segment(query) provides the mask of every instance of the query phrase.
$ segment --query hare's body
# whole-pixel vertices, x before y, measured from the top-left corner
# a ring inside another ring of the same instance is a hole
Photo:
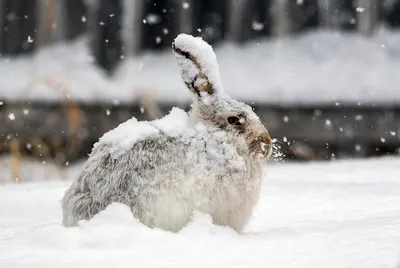
[[[199,210],[210,214],[216,224],[227,225],[238,231],[242,229],[251,215],[252,209],[257,201],[261,178],[261,167],[257,164],[253,165],[251,160],[246,155],[246,148],[239,148],[231,143],[232,137],[217,130],[213,131],[205,130],[193,137],[194,131],[185,131],[183,135],[176,137],[160,134],[135,143],[132,148],[115,158],[110,153],[115,144],[100,143],[96,145],[79,178],[73,184],[66,194],[63,205],[64,213],[64,224],[68,226],[75,225],[79,219],[89,219],[112,202],[119,202],[127,205],[131,208],[133,215],[143,223],[151,227],[157,227],[173,231],[177,231],[187,224],[194,210]]]
[[[201,39],[185,35],[179,35],[173,46],[184,82],[191,92],[195,101],[189,116],[183,110],[175,109],[167,116],[162,119],[149,122],[138,122],[134,118],[122,124],[117,128],[105,134],[95,146],[82,172],[65,194],[63,201],[63,223],[67,226],[74,226],[82,219],[89,219],[113,202],[119,202],[129,206],[134,216],[148,226],[174,231],[178,231],[188,223],[194,210],[198,210],[210,214],[216,224],[228,226],[240,232],[248,221],[258,199],[262,173],[262,161],[270,156],[272,151],[272,141],[267,131],[250,106],[232,99],[224,93],[219,76],[218,65],[211,47]]]

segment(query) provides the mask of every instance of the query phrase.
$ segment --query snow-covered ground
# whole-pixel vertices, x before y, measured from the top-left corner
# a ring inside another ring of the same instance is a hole
[[[400,31],[395,32],[382,28],[370,37],[361,36],[355,33],[332,32],[324,30],[307,33],[278,40],[274,39],[266,39],[254,40],[242,46],[228,43],[216,46],[215,50],[220,64],[222,80],[228,93],[240,100],[290,104],[308,104],[318,102],[400,103],[400,77],[398,73],[400,66]],[[158,100],[186,102],[190,97],[181,79],[172,51],[168,49],[158,54],[145,54],[127,60],[113,78],[108,78],[95,66],[87,48],[85,39],[80,39],[72,43],[56,45],[43,49],[33,57],[24,57],[9,59],[2,57],[0,61],[0,101],[11,99],[39,99],[56,100],[68,98],[88,102],[99,100],[108,102],[112,101],[129,102],[136,98],[137,89],[151,89]]]
[[[297,163],[276,164],[268,166],[259,202],[251,222],[243,235],[238,235],[228,228],[214,226],[207,215],[197,214],[192,223],[179,233],[171,233],[146,227],[132,218],[129,209],[122,205],[114,204],[88,222],[84,222],[77,228],[66,229],[60,225],[61,212],[59,202],[71,179],[77,175],[81,166],[69,167],[65,172],[66,179],[62,180],[55,170],[49,171],[48,176],[42,179],[42,170],[46,166],[28,166],[23,175],[27,181],[29,175],[35,176],[34,181],[17,185],[3,182],[0,186],[0,267],[205,267],[267,267],[271,268],[310,267],[372,267],[400,267],[400,158],[382,158],[380,159],[339,161],[303,164]],[[7,173],[7,162],[3,162],[2,175]]]

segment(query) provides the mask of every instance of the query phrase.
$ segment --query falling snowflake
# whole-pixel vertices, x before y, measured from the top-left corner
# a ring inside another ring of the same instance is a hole
[[[188,9],[190,6],[191,5],[187,2],[183,2],[182,5],[183,9]]]
[[[111,113],[112,112],[108,109],[106,109],[106,114],[108,117]]]
[[[82,16],[81,19],[82,22],[86,22],[86,17],[84,16]]]
[[[382,137],[381,136],[380,141],[383,143],[387,142],[386,141],[386,139]]]
[[[12,21],[16,19],[17,18],[16,14],[11,12],[12,13],[7,14],[7,19],[8,21]]]
[[[365,8],[359,7],[357,7],[356,10],[357,12],[361,13],[365,11]]]
[[[363,120],[363,116],[361,115],[357,115],[354,117],[356,121],[358,121]]]
[[[35,41],[31,38],[30,34],[27,39],[28,44],[29,43],[33,43]]]
[[[289,121],[289,117],[286,115],[283,117],[283,121],[286,123]]]
[[[252,29],[256,31],[262,31],[264,28],[264,24],[262,22],[254,21],[252,23]]]
[[[156,44],[160,44],[162,40],[162,38],[158,36],[155,38],[155,40]]]
[[[14,113],[9,113],[8,116],[9,119],[13,121],[14,119],[15,121],[15,117]]]
[[[151,25],[157,24],[161,21],[161,17],[160,16],[156,14],[151,13],[147,15],[145,20],[146,20],[147,23]]]
[[[322,115],[322,111],[319,109],[315,109],[314,112],[314,116],[321,116]]]

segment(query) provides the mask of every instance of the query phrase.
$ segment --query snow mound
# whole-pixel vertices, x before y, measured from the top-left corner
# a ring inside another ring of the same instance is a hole
[[[302,164],[284,164],[269,166],[261,190],[260,199],[252,218],[244,234],[239,235],[228,228],[213,225],[210,216],[195,212],[191,222],[178,233],[174,233],[148,228],[133,218],[129,208],[121,204],[113,204],[89,221],[81,221],[78,227],[66,228],[61,225],[61,210],[60,201],[70,182],[60,181],[0,185],[0,266],[12,268],[21,267],[173,267],[239,267],[332,268],[353,267],[374,268],[379,267],[398,268],[400,263],[400,183],[398,174],[400,162],[399,158],[366,159]]]
[[[220,69],[221,79],[224,83],[224,90],[230,96],[241,101],[291,105],[311,105],[318,103],[350,102],[368,104],[374,103],[395,104],[400,103],[400,77],[398,73],[400,66],[400,32],[383,28],[377,30],[372,36],[366,37],[351,33],[322,30],[312,31],[299,35],[277,39],[264,38],[241,45],[225,42],[214,47]],[[139,89],[152,89],[158,102],[186,103],[192,101],[184,84],[174,56],[169,49],[160,53],[146,53],[125,60],[112,78],[105,75],[95,64],[90,52],[87,38],[82,38],[70,43],[55,44],[44,48],[34,55],[15,58],[1,57],[0,62],[0,101],[11,100],[44,100],[51,101],[70,100],[84,102],[129,103],[134,102]],[[183,38],[181,46],[184,46],[187,38]],[[204,53],[211,54],[210,47]],[[216,70],[216,66],[208,68]],[[210,79],[217,79],[211,75]]]
[[[78,250],[117,249],[132,248],[142,243],[146,240],[153,239],[157,240],[164,239],[179,239],[180,233],[185,236],[196,237],[200,234],[208,236],[216,235],[219,236],[238,236],[231,228],[213,225],[211,218],[209,215],[198,212],[194,215],[193,220],[179,233],[174,233],[158,229],[152,229],[144,225],[134,218],[128,206],[118,203],[114,203],[96,215],[89,221],[81,220],[78,227],[66,228],[59,223],[59,221],[55,220],[36,225],[28,229],[22,231],[18,231],[12,236],[6,237],[12,239],[15,246],[30,246],[42,249],[50,248],[62,250]]]

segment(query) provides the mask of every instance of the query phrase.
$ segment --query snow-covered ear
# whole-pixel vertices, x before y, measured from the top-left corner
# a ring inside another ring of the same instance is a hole
[[[182,77],[184,82],[189,89],[195,96],[199,100],[205,103],[209,103],[210,98],[216,98],[224,91],[220,80],[219,67],[216,58],[216,56],[211,46],[201,38],[185,34],[180,34],[175,39],[172,45],[173,50],[178,62]]]

